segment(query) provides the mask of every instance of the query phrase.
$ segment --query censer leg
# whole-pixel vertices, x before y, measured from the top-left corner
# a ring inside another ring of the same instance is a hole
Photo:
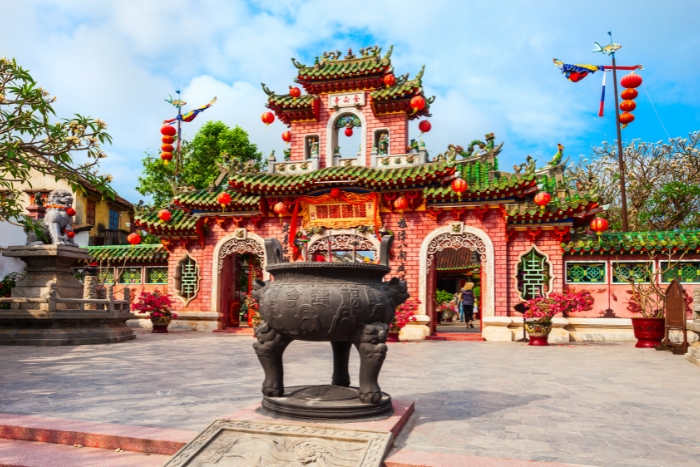
[[[359,352],[360,360],[360,399],[363,403],[370,404],[380,404],[382,396],[380,387],[378,383],[378,378],[387,350],[386,342],[388,325],[381,323],[373,323],[368,325],[364,325],[355,335],[353,342]]]
[[[273,329],[267,323],[262,322],[258,328],[256,333],[257,341],[253,345],[265,373],[265,377],[262,387],[262,392],[265,396],[272,397],[280,397],[284,394],[283,355],[285,349],[291,341]]]
[[[333,351],[333,360],[334,364],[332,380],[332,385],[343,386],[348,387],[350,384],[350,379],[348,367],[350,350],[352,346],[352,342],[342,341],[332,341],[331,343]]]

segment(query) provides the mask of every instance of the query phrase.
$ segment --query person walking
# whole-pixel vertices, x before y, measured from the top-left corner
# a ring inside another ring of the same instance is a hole
[[[466,282],[461,290],[461,295],[460,299],[461,303],[461,310],[464,316],[468,328],[474,328],[472,323],[474,318],[473,316],[474,312],[474,295],[473,291],[474,283],[470,282]]]
[[[458,309],[460,322],[464,322],[464,316],[463,311],[461,305],[461,290],[457,290],[459,291],[454,295],[453,301],[457,310]]]

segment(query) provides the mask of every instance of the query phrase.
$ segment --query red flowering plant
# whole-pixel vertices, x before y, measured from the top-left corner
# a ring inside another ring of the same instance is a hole
[[[454,316],[458,314],[457,307],[456,303],[454,301],[450,301],[439,304],[436,311],[443,313],[443,319],[450,319],[454,317]]]
[[[534,298],[525,302],[525,306],[527,310],[523,316],[527,319],[531,319],[542,322],[549,322],[556,315],[560,313],[563,315],[574,312],[586,311],[591,310],[594,300],[589,291],[585,290],[575,291],[567,290],[561,293],[553,292],[547,296]]]
[[[408,300],[396,308],[395,316],[390,325],[389,332],[393,333],[397,333],[410,322],[416,321],[415,313],[418,309],[418,306],[422,303],[416,299],[408,299]]]
[[[152,318],[159,318],[165,316],[169,316],[173,319],[177,319],[177,314],[171,312],[170,309],[172,302],[170,294],[163,294],[156,290],[152,292],[142,291],[136,303],[132,305],[132,309],[149,315]]]

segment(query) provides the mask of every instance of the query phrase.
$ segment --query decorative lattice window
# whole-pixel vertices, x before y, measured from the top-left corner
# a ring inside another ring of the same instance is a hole
[[[146,277],[147,283],[152,284],[166,284],[168,279],[168,267],[154,267],[145,269],[147,272]]]
[[[83,283],[85,275],[85,270],[82,268],[73,268],[72,271],[72,275],[81,283]]]
[[[142,268],[138,267],[133,267],[131,268],[124,268],[120,275],[119,279],[119,283],[124,284],[142,284]]]
[[[103,283],[114,283],[115,275],[114,269],[112,268],[100,268],[98,275],[98,282]]]
[[[517,268],[517,275],[516,275],[518,291],[522,300],[528,300],[540,296],[545,296],[550,292],[552,276],[551,269],[551,265],[548,261],[546,256],[534,247],[521,256]]]
[[[603,284],[607,283],[606,272],[606,263],[602,262],[566,262],[566,283],[573,283]]]
[[[174,276],[175,286],[177,290],[178,296],[183,302],[187,306],[191,300],[195,298],[199,290],[199,283],[201,279],[199,267],[196,260],[187,253],[178,262]]]
[[[640,283],[649,282],[653,275],[653,264],[650,262],[612,262],[612,283],[628,283],[633,280],[636,283]]]
[[[688,262],[685,261],[681,262],[660,262],[662,281],[669,284],[673,279],[677,279],[683,283],[700,283],[700,262]]]

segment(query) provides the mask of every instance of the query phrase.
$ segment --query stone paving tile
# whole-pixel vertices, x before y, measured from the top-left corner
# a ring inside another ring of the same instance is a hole
[[[537,348],[515,343],[459,342],[434,341],[430,342],[392,344],[381,377],[382,388],[395,398],[416,400],[416,412],[396,441],[396,447],[412,450],[612,467],[687,467],[700,465],[700,369],[669,353],[635,349],[631,344],[609,345],[568,345]],[[193,333],[158,335],[139,333],[136,340],[120,344],[57,348],[35,347],[0,347],[0,412],[191,430],[201,430],[217,417],[259,402],[262,371],[252,349],[252,337]],[[285,373],[287,385],[329,383],[332,367],[329,344],[294,342],[285,353]],[[359,369],[357,355],[351,354],[351,373],[355,381]]]

